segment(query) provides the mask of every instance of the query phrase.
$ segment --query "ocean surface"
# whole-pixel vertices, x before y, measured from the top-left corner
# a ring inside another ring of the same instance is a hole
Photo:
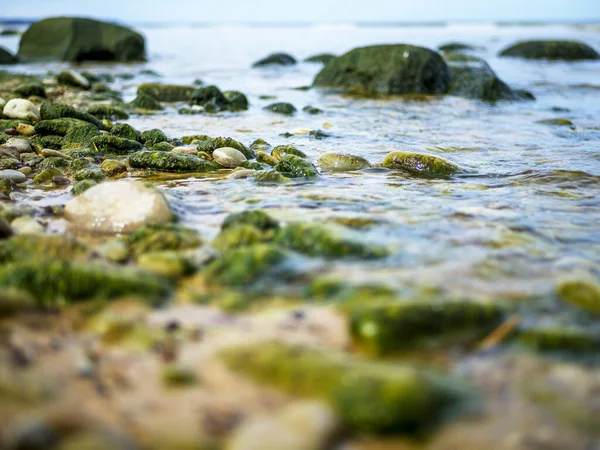
[[[295,144],[315,162],[322,153],[335,151],[359,154],[375,164],[392,150],[409,150],[443,156],[466,170],[464,174],[445,180],[415,178],[376,168],[348,173],[325,173],[316,181],[280,186],[261,186],[250,180],[236,180],[210,175],[204,178],[181,177],[163,182],[183,222],[201,231],[207,238],[214,237],[225,214],[251,208],[267,208],[276,217],[286,220],[323,220],[356,217],[373,220],[374,225],[356,233],[360,238],[389,246],[393,251],[389,258],[376,262],[339,262],[327,264],[325,271],[341,274],[354,282],[380,280],[408,293],[435,288],[451,294],[500,298],[527,298],[548,295],[561,277],[582,274],[600,275],[600,62],[550,62],[497,58],[499,50],[520,39],[547,38],[582,40],[600,51],[600,25],[530,25],[481,23],[426,26],[315,25],[311,26],[134,26],[146,36],[149,62],[135,65],[85,64],[74,68],[135,75],[130,79],[115,82],[127,102],[134,98],[137,85],[147,81],[190,84],[195,80],[244,92],[252,103],[248,112],[184,116],[172,107],[157,115],[132,116],[128,123],[141,130],[159,128],[172,138],[192,134],[233,137],[247,145],[259,137],[273,144]],[[484,58],[508,85],[532,91],[537,101],[486,103],[454,97],[433,97],[425,101],[397,98],[382,100],[353,98],[293,89],[309,85],[322,66],[301,62],[297,66],[253,69],[251,63],[275,51],[285,51],[300,59],[322,52],[340,54],[358,46],[388,43],[409,43],[433,48],[453,40],[477,46],[476,55]],[[25,199],[33,204],[63,204],[70,196],[69,189],[48,191],[27,190]],[[264,106],[275,101],[291,102],[299,111],[291,118],[264,111]],[[9,70],[46,74],[64,69],[65,64],[17,65]],[[573,121],[573,127],[545,125],[537,121],[562,117]],[[1,37],[0,44],[16,52],[19,37]],[[318,140],[309,137],[307,130],[321,129],[332,136]],[[313,116],[301,111],[307,104],[323,109],[323,114]],[[139,74],[143,69],[155,70],[161,77]]]

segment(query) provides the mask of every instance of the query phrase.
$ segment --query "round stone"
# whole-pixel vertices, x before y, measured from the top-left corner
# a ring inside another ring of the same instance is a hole
[[[11,147],[15,149],[20,153],[29,153],[33,152],[31,145],[29,140],[22,138],[12,138],[8,139],[4,146]]]
[[[331,170],[346,171],[359,170],[365,168],[371,167],[371,164],[365,159],[359,156],[345,153],[326,153],[319,158],[318,163],[321,168]]]
[[[197,148],[193,146],[180,146],[172,149],[171,152],[176,153],[184,153],[196,155],[198,152]]]
[[[112,182],[105,182],[92,187],[69,202],[65,208],[65,216],[70,223],[77,228],[104,233],[113,233],[130,232],[146,223],[167,223],[173,220],[174,216],[162,192],[155,187],[144,183],[126,180],[120,180]]]
[[[7,181],[18,184],[26,181],[27,179],[26,175],[17,170],[7,169],[5,170],[0,170],[0,180]]]
[[[3,110],[3,114],[10,119],[24,120],[33,121],[38,121],[40,118],[40,114],[38,108],[31,101],[24,99],[12,99],[6,103]]]
[[[213,160],[220,165],[227,168],[234,168],[239,166],[244,163],[248,159],[240,151],[234,148],[230,147],[223,147],[214,150],[213,155]]]

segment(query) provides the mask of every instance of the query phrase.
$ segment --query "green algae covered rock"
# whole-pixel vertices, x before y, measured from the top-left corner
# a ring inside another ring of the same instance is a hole
[[[18,234],[0,243],[0,263],[5,263],[27,261],[56,260],[73,261],[83,258],[86,254],[86,247],[82,244],[73,238],[61,235]]]
[[[584,60],[595,60],[600,59],[600,54],[590,46],[582,42],[562,40],[533,40],[529,41],[519,42],[510,46],[499,53],[499,56],[506,57],[514,57],[530,59],[567,60],[567,61]]]
[[[241,224],[236,226],[224,229],[215,239],[212,244],[214,248],[222,252],[232,249],[267,242],[273,238],[274,232],[262,231],[253,225],[245,224]]]
[[[88,113],[99,119],[118,120],[125,120],[129,118],[129,114],[122,109],[114,106],[106,105],[94,105],[88,108]]]
[[[272,156],[262,151],[258,151],[256,154],[256,161],[261,164],[265,164],[269,166],[274,167],[278,164],[279,160]]]
[[[135,141],[135,140],[139,140],[140,132],[136,130],[128,124],[120,123],[122,124],[116,124],[111,128],[110,133],[111,135]]]
[[[387,251],[383,248],[374,245],[361,242],[346,234],[344,228],[333,226],[329,226],[318,223],[294,223],[280,229],[274,241],[283,246],[305,254],[311,256],[321,256],[329,258],[335,258],[352,257],[369,259],[383,257],[387,255]]]
[[[248,159],[253,159],[255,155],[254,151],[249,149],[243,144],[231,138],[227,137],[217,137],[215,138],[208,138],[203,140],[199,143],[197,147],[198,151],[204,152],[210,155],[218,148],[230,147],[240,151]]]
[[[192,274],[196,268],[191,261],[180,252],[174,251],[155,251],[142,254],[137,259],[137,267],[138,267],[154,274],[172,280],[176,280],[184,276]]]
[[[288,276],[291,269],[284,263],[290,254],[277,246],[269,244],[258,244],[232,249],[226,252],[207,266],[204,272],[208,284],[216,284],[225,286],[240,287],[249,286],[264,278],[277,279]]]
[[[69,118],[61,118],[63,119],[42,120],[35,125],[35,131],[43,135],[56,135],[63,136],[61,148],[84,148],[92,145],[92,139],[100,134],[97,127],[90,123],[81,120]]]
[[[258,183],[267,184],[282,184],[289,183],[293,180],[291,178],[279,172],[272,170],[261,170],[255,172],[254,178]]]
[[[58,306],[74,302],[91,299],[106,300],[125,295],[135,295],[152,302],[166,299],[171,291],[171,286],[164,280],[153,275],[123,267],[112,267],[99,265],[46,260],[44,261],[26,261],[7,264],[0,268],[0,286],[23,289],[33,295],[40,306]]]
[[[224,97],[228,100],[228,109],[231,111],[238,111],[247,110],[249,106],[249,103],[247,98],[242,92],[230,90],[223,93]]]
[[[23,84],[16,88],[13,92],[17,97],[26,99],[32,96],[34,96],[42,98],[46,98],[46,93],[45,89],[43,85],[39,83],[35,83],[31,84]]]
[[[553,327],[546,326],[542,327],[537,327],[520,330],[517,336],[517,341],[521,344],[538,351],[546,352],[559,352],[579,354],[586,353],[597,354],[598,348],[600,348],[600,333],[595,333],[582,327],[570,326],[555,326]]]
[[[291,395],[319,399],[329,403],[348,428],[360,432],[381,433],[400,432],[421,432],[434,426],[449,412],[460,404],[464,394],[464,388],[443,377],[409,366],[357,360],[341,353],[327,352],[303,346],[271,342],[229,348],[220,353],[220,357],[227,367],[261,384],[277,388]]]
[[[278,102],[269,105],[263,108],[264,110],[279,114],[286,115],[292,115],[298,111],[292,104],[285,102]]]
[[[145,147],[149,148],[159,143],[163,142],[168,141],[168,137],[159,129],[150,129],[152,130],[147,130],[141,133],[139,137],[139,141],[143,143]]]
[[[190,100],[192,94],[196,88],[192,86],[179,85],[156,83],[142,83],[137,90],[137,95],[147,95],[161,102],[177,102]]]
[[[214,170],[218,170],[218,166],[211,162],[191,154],[156,151],[141,151],[132,154],[129,158],[129,163],[132,168],[146,169],[169,172],[206,172]]]
[[[101,120],[100,120],[91,114],[79,111],[71,106],[66,104],[52,102],[46,101],[40,107],[40,115],[42,120],[46,120],[68,118],[81,120],[93,124],[96,128],[100,129],[104,128]]]
[[[197,231],[182,226],[177,224],[165,223],[147,224],[143,225],[131,233],[127,238],[127,242],[133,255],[139,256],[144,253],[169,250],[180,250],[184,249],[195,248],[202,245],[202,240]]]
[[[449,42],[438,47],[438,51],[445,53],[455,52],[472,51],[477,49],[473,46],[459,42]]]
[[[144,111],[144,110],[151,111],[159,111],[164,109],[158,100],[151,96],[146,94],[141,94],[137,95],[135,99],[129,103],[129,106],[136,109]]]
[[[3,47],[0,47],[0,65],[16,64],[19,60],[7,50]]]
[[[56,168],[49,168],[44,170],[43,170],[36,175],[33,179],[33,184],[49,184],[54,177],[63,176],[64,174],[62,171]]]
[[[95,149],[104,154],[127,154],[143,149],[142,145],[136,141],[118,137],[109,135],[99,135],[94,137],[91,141]]]
[[[449,70],[445,62],[438,53],[426,48],[409,45],[377,45],[366,47],[356,48],[347,53],[328,62],[315,78],[313,85],[317,87],[329,87],[340,88],[359,93],[402,94],[441,94],[446,91],[451,79]]]
[[[279,229],[279,223],[264,211],[260,210],[251,210],[238,213],[233,213],[228,215],[223,222],[221,226],[222,231],[239,226],[250,225],[262,231],[270,231]]]
[[[113,159],[105,159],[101,164],[101,169],[104,174],[110,177],[116,176],[123,173],[127,172],[127,167],[123,162]]]
[[[374,305],[354,304],[349,313],[349,325],[354,342],[361,347],[376,354],[382,354],[409,349],[421,349],[434,346],[453,344],[466,344],[474,342],[490,333],[503,321],[503,309],[496,305],[465,301],[434,302],[422,301],[398,302]]]
[[[37,135],[31,140],[31,144],[38,152],[45,148],[58,150],[62,149],[63,143],[63,137],[56,135],[47,135],[43,136],[41,135]]]
[[[556,289],[558,296],[565,302],[578,307],[590,313],[600,315],[600,284],[581,280],[567,280],[559,284]]]
[[[302,61],[312,63],[320,63],[325,64],[327,63],[336,57],[335,55],[327,53],[320,53],[322,54],[317,54],[306,58]]]
[[[69,167],[71,163],[67,159],[59,157],[47,157],[40,162],[37,167],[40,170],[44,170],[49,168],[53,168],[64,169]]]
[[[295,155],[302,158],[306,158],[307,156],[306,154],[292,145],[279,145],[272,149],[271,154],[272,157],[278,160],[282,159],[286,155]]]
[[[286,154],[279,162],[275,168],[276,171],[289,178],[313,178],[319,176],[319,173],[317,169],[313,164],[299,156],[290,154]]]
[[[22,61],[63,61],[78,62],[91,60],[102,61],[143,61],[145,57],[145,42],[142,36],[128,28],[115,24],[82,18],[59,17],[45,19],[31,25],[22,36],[19,47],[18,56]]]
[[[446,177],[451,176],[459,172],[460,168],[452,163],[440,157],[424,154],[409,152],[390,152],[384,159],[382,165],[387,168],[392,169],[401,170],[414,175],[429,177]]]
[[[90,179],[82,179],[73,185],[71,192],[72,196],[77,196],[83,193],[94,186],[98,184],[96,180]]]
[[[318,163],[321,168],[336,171],[353,171],[371,167],[371,165],[365,158],[355,155],[343,153],[326,153],[319,158]]]
[[[101,169],[101,168],[85,159],[80,159],[75,162],[81,162],[81,164],[73,164],[72,168],[72,178],[77,181],[86,180],[93,180],[97,182],[103,181],[107,179],[107,177]]]
[[[192,105],[196,105],[203,106],[206,111],[211,112],[216,112],[228,109],[229,102],[225,96],[217,86],[211,85],[205,87],[201,87],[197,89],[192,93],[190,103]]]
[[[283,66],[296,65],[296,59],[292,56],[288,54],[284,53],[275,53],[269,55],[261,60],[257,61],[253,64],[253,67],[261,67],[274,65]]]

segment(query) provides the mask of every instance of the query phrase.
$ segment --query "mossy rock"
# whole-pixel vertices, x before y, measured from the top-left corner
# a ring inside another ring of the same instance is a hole
[[[168,141],[168,137],[159,129],[153,129],[144,131],[140,134],[139,141],[143,143],[145,147],[149,148],[161,142]]]
[[[550,327],[546,326],[520,330],[517,336],[517,340],[520,344],[538,351],[545,352],[559,352],[571,354],[589,353],[596,354],[600,346],[600,334],[592,332],[582,327],[566,326],[558,326]]]
[[[182,226],[177,224],[146,224],[133,231],[127,238],[128,244],[133,255],[138,256],[144,253],[159,251],[188,249],[199,247],[203,243],[201,238],[197,231]]]
[[[288,154],[281,159],[275,168],[277,172],[278,172],[289,178],[314,178],[319,176],[319,173],[316,167],[310,162],[299,156]]]
[[[460,344],[472,344],[493,331],[504,319],[503,309],[497,305],[466,301],[431,302],[427,301],[397,301],[391,303],[371,306],[358,305],[350,310],[349,317],[349,326],[354,342],[361,347],[376,354],[385,354],[410,349],[422,350],[431,347]]]
[[[161,277],[174,281],[191,274],[195,271],[195,267],[191,260],[185,256],[182,252],[172,251],[154,251],[141,254],[137,258],[137,267]]]
[[[242,224],[224,229],[215,239],[212,244],[214,248],[222,252],[241,247],[268,242],[273,239],[274,233],[270,231],[263,231],[252,225],[246,224]]]
[[[88,108],[88,113],[99,119],[118,120],[125,120],[129,118],[129,114],[122,109],[114,106],[106,105],[94,105]]]
[[[72,170],[72,178],[77,181],[88,180],[93,180],[97,182],[103,181],[107,179],[107,177],[101,169],[101,168],[85,159],[78,159],[73,164],[71,168]]]
[[[289,155],[295,155],[302,158],[306,158],[307,156],[306,154],[292,145],[279,145],[272,149],[271,156],[279,160],[281,160],[284,156]]]
[[[77,72],[73,70],[67,70],[62,72],[58,75],[56,79],[58,84],[71,87],[71,88],[87,90],[91,89],[91,84],[86,77]]]
[[[0,47],[0,65],[5,65],[14,64],[18,63],[18,58],[17,58],[13,55],[6,49],[4,47]]]
[[[16,129],[21,123],[26,124],[31,124],[31,122],[30,121],[22,120],[0,119],[0,131],[8,129]]]
[[[129,163],[131,167],[135,168],[169,172],[205,172],[218,170],[218,166],[211,162],[193,155],[181,153],[177,153],[157,151],[142,151],[132,154],[129,158]]]
[[[16,263],[24,261],[40,261],[45,260],[54,261],[58,260],[65,261],[69,261],[82,260],[87,254],[86,248],[82,243],[71,237],[60,235],[45,235],[21,234],[13,236],[9,239],[0,242],[0,262],[4,264],[14,262]]]
[[[76,182],[72,188],[71,193],[74,196],[78,196],[92,187],[98,184],[96,180],[90,179],[81,179],[83,180]]]
[[[142,83],[137,90],[137,95],[147,95],[161,102],[165,102],[169,103],[186,101],[190,100],[192,94],[196,88],[191,86],[156,83]]]
[[[297,63],[296,59],[292,56],[288,54],[284,53],[273,53],[262,59],[255,62],[252,66],[255,67],[274,66],[272,65],[281,66],[287,66],[294,65]]]
[[[64,158],[60,157],[47,157],[40,162],[37,167],[40,170],[44,170],[50,168],[67,169],[70,165],[70,161]]]
[[[23,289],[33,295],[40,306],[59,306],[88,299],[107,300],[126,295],[133,295],[152,302],[165,301],[171,292],[171,285],[163,279],[147,273],[122,267],[112,267],[94,264],[74,263],[63,261],[26,261],[7,264],[0,268],[0,286]]]
[[[600,315],[600,285],[597,283],[581,280],[569,280],[561,282],[557,287],[556,291],[559,297],[565,302],[595,315]]]
[[[257,161],[245,161],[238,167],[241,167],[247,169],[258,171],[266,169],[264,165]]]
[[[323,155],[319,158],[318,163],[321,168],[333,171],[353,171],[371,167],[371,164],[364,158],[357,155],[342,153],[335,153],[331,152]]]
[[[251,143],[249,147],[252,150],[256,152],[261,151],[266,152],[270,150],[272,146],[267,142],[263,139],[257,139]]]
[[[231,249],[208,265],[204,271],[204,274],[207,284],[237,287],[251,286],[261,280],[279,280],[287,277],[294,271],[284,263],[290,257],[289,253],[275,245],[267,244],[258,244]]]
[[[279,160],[272,156],[262,151],[258,151],[256,154],[256,161],[261,164],[265,164],[269,166],[274,167],[278,164]]]
[[[77,62],[90,60],[127,62],[128,61],[143,61],[145,57],[145,42],[142,36],[128,28],[115,24],[82,18],[59,17],[42,20],[31,25],[21,37],[18,54],[19,58],[24,61],[47,61],[51,60]]]
[[[546,125],[560,126],[564,126],[573,127],[574,125],[572,121],[568,119],[564,118],[556,118],[552,119],[544,119],[536,121],[536,123]]]
[[[175,147],[174,145],[169,142],[165,141],[163,141],[151,146],[150,149],[152,151],[157,151],[168,152],[172,151]]]
[[[298,111],[292,104],[285,102],[278,102],[269,105],[263,108],[264,110],[279,114],[286,115],[292,115]]]
[[[64,176],[64,174],[62,171],[56,168],[49,168],[39,172],[33,179],[33,184],[47,184],[51,182],[54,177]]]
[[[25,84],[21,85],[13,91],[16,97],[24,98],[26,99],[32,96],[34,96],[42,98],[46,98],[46,92],[44,86],[40,83],[33,84]]]
[[[317,54],[306,58],[305,57],[304,62],[313,63],[320,63],[325,64],[329,62],[336,57],[335,55],[328,53],[320,53],[322,54]]]
[[[127,168],[125,164],[119,160],[111,159],[107,159],[102,162],[100,167],[104,174],[110,177],[116,176],[121,174],[127,172]]]
[[[203,140],[199,143],[197,147],[198,151],[204,152],[210,155],[218,148],[230,147],[240,151],[247,159],[251,159],[255,158],[255,154],[253,150],[248,149],[245,145],[231,138],[225,137],[218,137],[214,138],[210,138]]]
[[[202,87],[194,90],[190,98],[190,105],[196,105],[203,106],[207,112],[216,112],[228,109],[229,102],[225,96],[217,86],[211,85],[210,86]]]
[[[44,136],[38,135],[31,140],[31,144],[37,151],[41,151],[42,149],[47,148],[56,150],[60,150],[63,145],[63,137],[56,135],[48,135]]]
[[[118,137],[127,139],[135,141],[135,140],[139,140],[140,136],[140,132],[135,129],[131,126],[127,124],[122,123],[120,124],[114,124],[110,131],[111,135]]]
[[[529,59],[537,59],[560,60],[572,61],[579,60],[595,60],[600,59],[600,54],[590,46],[582,42],[577,41],[559,40],[534,40],[530,41],[519,42],[510,46],[499,53],[500,57],[515,57]]]
[[[451,80],[450,72],[442,57],[436,52],[426,48],[407,45],[378,45],[366,47],[357,48],[339,57],[332,59],[319,73],[312,84],[317,87],[329,87],[340,88],[359,93],[400,94],[441,94],[446,91]]]
[[[317,223],[293,223],[279,230],[274,242],[283,246],[305,254],[311,256],[320,256],[330,258],[341,258],[348,257],[363,258],[368,259],[385,257],[388,253],[384,248],[371,244],[360,242],[358,239],[351,236],[342,227],[330,226]]]
[[[274,170],[261,170],[255,172],[254,178],[256,182],[264,184],[283,184],[292,182],[291,178],[281,173]]]
[[[232,111],[238,111],[247,110],[249,106],[249,102],[247,98],[242,92],[229,90],[223,93],[224,97],[228,100],[228,109]]]
[[[473,46],[468,44],[457,42],[451,42],[439,46],[438,49],[439,51],[445,53],[456,52],[473,51],[477,49]]]
[[[79,111],[71,106],[66,104],[51,102],[44,102],[40,107],[40,116],[42,120],[60,119],[67,118],[76,119],[90,123],[99,129],[104,129],[103,122],[91,114]]]
[[[142,95],[137,95],[135,99],[128,104],[131,107],[139,110],[158,111],[163,110],[163,108],[159,101],[153,97],[145,94],[140,94]]]
[[[323,113],[323,110],[320,109],[312,106],[310,105],[308,105],[303,108],[303,111],[311,115],[315,115]]]
[[[452,409],[460,404],[466,390],[450,380],[410,366],[357,360],[344,354],[324,351],[303,346],[271,342],[262,342],[258,344],[229,348],[220,353],[221,360],[231,369],[261,384],[279,389],[291,395],[320,399],[330,404],[346,426],[353,431],[372,433],[420,433],[433,427]]]
[[[262,231],[272,231],[279,229],[279,223],[264,211],[260,210],[250,210],[231,214],[226,217],[221,226],[222,231],[239,226],[246,225],[250,225]]]
[[[384,159],[382,165],[387,168],[392,169],[401,170],[411,174],[426,177],[448,177],[460,172],[460,168],[454,164],[442,158],[426,154],[407,152],[390,152]]]
[[[92,143],[95,149],[104,154],[128,154],[142,149],[143,147],[139,142],[110,135],[99,135],[92,138]]]

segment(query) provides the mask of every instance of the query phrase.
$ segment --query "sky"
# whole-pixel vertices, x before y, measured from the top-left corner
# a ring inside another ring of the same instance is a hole
[[[16,17],[25,18],[36,18],[63,15],[74,15],[118,20],[133,23],[139,22],[242,23],[349,22],[361,21],[366,22],[460,21],[491,20],[497,21],[540,20],[563,21],[600,21],[600,0],[381,0],[171,0],[103,0],[98,2],[83,0],[0,0],[0,18]]]

